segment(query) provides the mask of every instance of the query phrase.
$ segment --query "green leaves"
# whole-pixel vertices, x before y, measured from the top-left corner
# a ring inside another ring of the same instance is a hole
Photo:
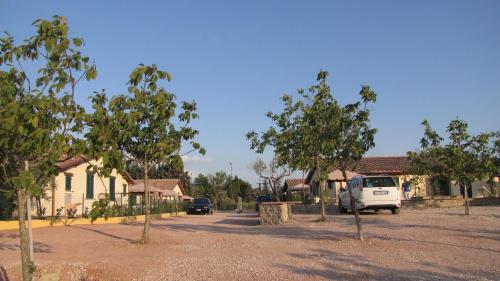
[[[290,95],[283,95],[282,100],[284,104],[284,110],[278,114],[269,112],[265,115],[272,120],[275,126],[260,134],[252,131],[245,135],[250,142],[250,148],[260,153],[264,152],[265,148],[269,146],[273,147],[279,165],[289,165],[294,169],[310,170],[314,168],[316,158],[320,158],[322,162],[333,164],[360,159],[364,153],[375,145],[374,140],[375,129],[369,126],[369,111],[366,104],[376,102],[376,94],[368,85],[363,85],[360,94],[362,102],[357,102],[343,106],[335,99],[326,80],[328,76],[328,72],[321,70],[317,76],[318,84],[309,87],[307,92],[302,89],[298,89],[298,99],[296,100]],[[360,107],[363,102],[364,108]],[[326,167],[329,165],[320,165]]]
[[[490,177],[495,175],[500,164],[500,151],[495,144],[499,139],[499,132],[482,133],[474,136],[468,133],[468,124],[462,120],[455,119],[451,121],[447,127],[447,131],[449,135],[449,141],[443,145],[442,141],[445,140],[436,132],[432,128],[430,124],[427,120],[423,120],[422,124],[424,128],[424,136],[421,140],[421,150],[417,152],[409,152],[412,170],[416,173],[422,175],[428,175],[445,174],[451,179],[463,184],[468,184],[477,179],[484,179],[484,177]]]
[[[82,107],[77,105],[74,100],[78,83],[84,77],[88,80],[96,79],[96,65],[89,66],[89,57],[82,57],[80,48],[83,44],[83,39],[67,37],[69,29],[67,19],[60,16],[55,16],[50,20],[37,19],[33,23],[36,30],[34,35],[16,45],[13,37],[6,33],[6,37],[0,38],[0,64],[3,68],[0,73],[0,160],[4,172],[0,174],[0,184],[10,189],[25,188],[33,195],[41,193],[49,178],[57,173],[56,164],[62,154],[74,151],[71,147],[80,142],[77,137],[82,131],[82,123],[85,113]],[[29,73],[23,70],[39,68]],[[24,171],[26,161],[29,167],[28,171]]]
[[[122,96],[115,96],[108,102],[104,93],[94,95],[92,101],[94,112],[87,120],[89,129],[85,136],[89,143],[89,153],[97,157],[102,157],[104,166],[117,165],[124,167],[127,158],[142,166],[152,167],[154,165],[176,165],[182,160],[180,156],[182,146],[184,141],[189,142],[193,148],[188,151],[204,154],[205,150],[198,143],[193,141],[198,132],[188,126],[191,120],[197,118],[195,102],[182,102],[181,111],[178,115],[178,120],[174,120],[177,107],[174,94],[167,92],[159,83],[163,80],[170,80],[170,75],[165,71],[159,70],[156,65],[146,66],[141,64],[129,74],[128,88],[129,94]]]

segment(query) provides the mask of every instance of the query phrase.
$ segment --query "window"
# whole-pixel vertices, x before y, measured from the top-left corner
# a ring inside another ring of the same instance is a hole
[[[108,179],[110,180],[109,186],[110,200],[115,200],[115,182],[116,178],[112,176]]]
[[[72,174],[65,174],[65,190],[67,191],[71,191],[71,186]]]
[[[87,175],[86,190],[86,198],[89,199],[93,199],[94,197],[94,173],[90,171],[87,171]]]
[[[367,188],[378,187],[397,187],[396,183],[392,177],[371,177],[367,178],[363,178],[363,187]]]
[[[123,194],[126,194],[127,192],[127,184],[123,184]]]
[[[334,189],[335,186],[333,181],[327,181],[327,188],[330,190]]]

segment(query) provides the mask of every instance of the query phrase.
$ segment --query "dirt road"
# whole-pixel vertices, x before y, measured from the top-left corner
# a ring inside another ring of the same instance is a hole
[[[316,280],[500,280],[500,206],[492,207],[474,207],[470,217],[462,216],[463,208],[416,210],[404,210],[398,215],[393,215],[388,212],[362,214],[362,220],[367,241],[363,243],[354,240],[355,234],[354,221],[352,215],[330,215],[328,223],[315,222],[317,215],[297,215],[290,224],[267,227],[258,225],[257,213],[250,212],[239,215],[231,213],[219,213],[209,216],[185,216],[153,222],[152,233],[153,243],[147,246],[134,243],[141,235],[142,224],[94,225],[34,229],[36,262],[40,267],[45,280]],[[20,263],[17,232],[13,231],[0,232],[0,280],[19,280]]]

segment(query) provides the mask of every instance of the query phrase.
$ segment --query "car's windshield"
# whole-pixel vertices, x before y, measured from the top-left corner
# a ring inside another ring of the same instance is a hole
[[[193,204],[208,204],[210,203],[209,200],[210,199],[204,198],[197,198],[199,199],[194,199]]]
[[[394,187],[397,185],[392,177],[371,177],[369,178],[363,178],[363,187],[367,188],[376,187]]]
[[[256,200],[258,202],[268,202],[272,201],[272,199],[270,195],[260,195],[262,196],[258,196]]]

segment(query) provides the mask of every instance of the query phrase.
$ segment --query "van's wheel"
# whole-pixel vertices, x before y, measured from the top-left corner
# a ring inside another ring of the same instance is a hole
[[[377,214],[380,210],[378,209],[374,209],[374,210]]]
[[[347,213],[347,209],[345,209],[342,205],[342,203],[339,199],[338,208],[339,212],[342,213]]]
[[[400,208],[396,208],[391,210],[392,214],[399,214],[400,212]]]

